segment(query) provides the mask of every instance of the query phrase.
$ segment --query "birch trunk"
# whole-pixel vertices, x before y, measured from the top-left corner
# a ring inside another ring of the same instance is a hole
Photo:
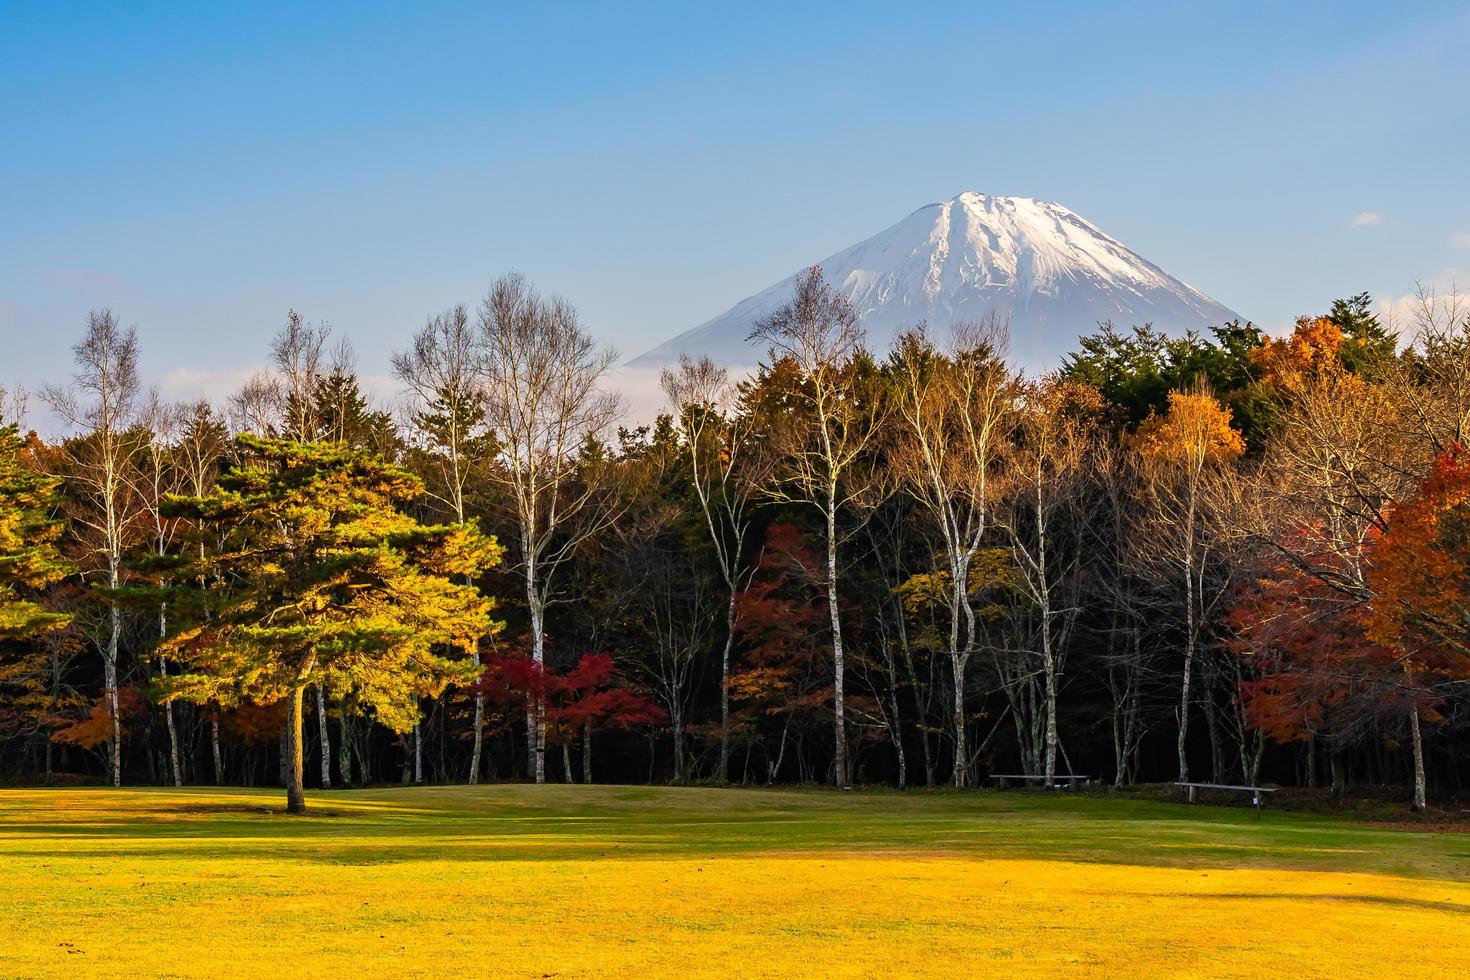
[[[315,689],[321,753],[321,788],[330,789],[332,784],[331,777],[331,750],[327,716],[324,695],[320,685],[316,685]]]
[[[170,700],[164,704],[166,724],[170,743],[170,767],[172,782],[175,787],[182,787],[182,774],[177,731],[173,710],[173,704]],[[166,680],[167,676],[166,658],[160,658],[160,676]]]
[[[544,703],[538,695],[529,700],[527,709],[528,767],[536,784],[545,784],[545,755],[546,743]],[[536,585],[536,565],[533,557],[525,562],[526,587],[533,646],[533,660],[538,668],[544,669],[544,609]],[[531,543],[527,539],[523,544],[523,553],[533,555]]]
[[[953,784],[955,788],[964,788],[967,784],[967,741],[964,690],[964,682],[967,658],[962,655],[952,656],[952,663],[954,678],[954,691],[953,714],[955,749],[953,772]]]
[[[110,607],[110,630],[104,660],[104,685],[110,723],[110,731],[108,742],[110,777],[113,787],[121,787],[120,726],[117,673],[118,650],[121,614],[117,605],[113,603]],[[118,575],[115,565],[110,576],[110,586],[115,589],[118,584]]]
[[[677,693],[677,687],[674,687],[675,695],[669,699],[670,711],[670,718],[673,740],[673,777],[676,782],[684,781],[685,775],[685,751],[682,709],[681,700]]]
[[[413,781],[416,786],[423,783],[422,750],[422,741],[421,724],[416,721],[412,729],[413,747]]]
[[[898,788],[902,790],[907,788],[907,779],[906,756],[904,748],[897,690],[897,682],[896,671],[894,671],[893,682],[890,687],[890,708],[894,720],[891,727],[893,742],[897,756],[898,770]]]
[[[169,736],[171,778],[175,787],[182,787],[182,777],[179,746],[172,701],[167,701],[164,705],[167,732]],[[159,635],[160,641],[166,638],[167,622],[167,604],[160,606],[159,623]],[[160,657],[159,661],[161,678],[167,678],[167,669],[166,658]]]
[[[583,783],[589,785],[593,782],[592,773],[592,728],[589,720],[584,725],[582,750],[583,772]]]
[[[834,775],[838,788],[846,788],[849,784],[847,765],[844,701],[844,680],[845,666],[837,587],[837,546],[835,512],[836,487],[834,483],[828,487],[828,505],[826,514],[827,532],[827,590],[833,642],[834,670]]]
[[[736,624],[736,593],[732,583],[727,606],[727,624],[726,637],[721,660],[721,742],[717,778],[720,783],[728,783],[729,747],[729,695],[728,691],[729,671]]]
[[[219,724],[217,719],[211,718],[210,731],[214,776],[216,785],[224,785],[225,777],[219,733]]]
[[[1417,812],[1423,812],[1426,808],[1426,778],[1421,727],[1417,705],[1411,705],[1409,713],[1413,753],[1414,781],[1414,792],[1412,809]]]
[[[472,757],[467,781],[469,785],[478,785],[480,778],[481,763],[483,752],[484,717],[484,694],[477,690],[474,697]],[[472,653],[472,659],[476,669],[476,676],[480,676],[481,659],[477,643]]]
[[[1186,748],[1191,692],[1191,675],[1195,650],[1194,579],[1192,564],[1192,534],[1188,542],[1189,555],[1184,564],[1184,576],[1186,588],[1186,636],[1179,711],[1177,747],[1179,782],[1190,781]]]

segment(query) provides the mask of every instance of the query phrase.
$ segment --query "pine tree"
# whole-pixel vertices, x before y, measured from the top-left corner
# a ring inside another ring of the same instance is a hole
[[[473,525],[425,526],[407,512],[424,489],[418,479],[366,452],[337,444],[288,442],[241,435],[236,441],[238,464],[221,476],[212,495],[170,500],[169,511],[225,545],[202,559],[196,573],[209,581],[205,615],[167,644],[185,672],[168,683],[164,696],[225,705],[287,701],[287,810],[304,812],[302,723],[304,694],[313,684],[371,710],[379,722],[401,734],[417,723],[419,698],[436,696],[448,684],[473,682],[474,663],[460,655],[497,628],[489,619],[494,604],[465,579],[497,564],[501,553],[495,540],[481,535]]]
[[[69,575],[73,567],[56,549],[63,525],[53,517],[60,481],[27,467],[25,457],[30,448],[13,425],[0,428],[0,639],[23,639],[64,625],[70,616],[49,610],[37,600],[37,592]]]
[[[1364,292],[1345,299],[1333,300],[1328,317],[1342,331],[1343,341],[1339,354],[1344,367],[1355,374],[1370,375],[1393,359],[1397,349],[1397,336],[1382,324],[1377,315],[1371,311],[1371,294]]]

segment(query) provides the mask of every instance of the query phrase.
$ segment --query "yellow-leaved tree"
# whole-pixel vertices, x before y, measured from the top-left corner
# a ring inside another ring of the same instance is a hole
[[[1211,489],[1224,469],[1244,453],[1244,439],[1231,425],[1231,412],[1203,386],[1190,390],[1169,392],[1167,412],[1146,419],[1133,437],[1144,484],[1147,514],[1139,538],[1149,565],[1160,571],[1163,582],[1177,581],[1183,612],[1183,655],[1177,741],[1179,781],[1189,781],[1186,745],[1192,694],[1192,674],[1208,609],[1223,593],[1207,575],[1212,543],[1206,521]]]
[[[378,721],[398,733],[409,731],[418,719],[419,698],[435,696],[449,683],[473,683],[477,669],[469,654],[481,637],[493,634],[492,601],[469,582],[500,561],[501,548],[469,523],[430,527],[419,522],[407,509],[424,491],[419,479],[369,453],[338,444],[294,442],[245,436],[236,439],[236,464],[220,476],[214,493],[200,497],[173,497],[165,511],[222,544],[181,576],[209,582],[196,623],[165,643],[184,672],[166,683],[165,697],[222,704],[288,702],[286,758],[288,812],[304,812],[302,713],[304,692],[312,684],[371,709]]]

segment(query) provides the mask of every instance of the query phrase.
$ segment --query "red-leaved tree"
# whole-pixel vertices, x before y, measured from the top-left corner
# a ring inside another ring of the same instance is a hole
[[[613,658],[605,653],[584,654],[574,667],[560,675],[522,653],[487,656],[479,688],[487,703],[498,709],[491,718],[509,719],[523,713],[527,704],[544,704],[548,736],[561,745],[565,782],[573,781],[571,746],[581,739],[583,782],[592,783],[592,735],[603,730],[629,730],[661,726],[667,723],[667,714],[653,700],[629,684],[618,669]]]

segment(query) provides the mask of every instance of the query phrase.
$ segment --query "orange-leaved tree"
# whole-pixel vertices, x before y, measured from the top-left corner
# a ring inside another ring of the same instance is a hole
[[[1402,686],[1409,695],[1409,724],[1414,746],[1416,810],[1425,806],[1425,779],[1420,721],[1440,721],[1436,705],[1445,685],[1470,680],[1470,460],[1464,447],[1456,446],[1441,454],[1414,496],[1389,510],[1388,530],[1376,546],[1370,577],[1376,595],[1368,629],[1371,638],[1396,650]]]
[[[1183,614],[1183,649],[1177,742],[1179,781],[1189,780],[1186,743],[1192,694],[1192,674],[1207,614],[1222,593],[1206,577],[1212,546],[1209,518],[1210,493],[1221,471],[1245,452],[1244,438],[1231,426],[1231,413],[1206,387],[1198,386],[1190,390],[1170,392],[1166,414],[1148,417],[1133,438],[1145,484],[1146,513],[1140,541],[1148,563],[1159,571],[1161,580],[1177,582]]]

